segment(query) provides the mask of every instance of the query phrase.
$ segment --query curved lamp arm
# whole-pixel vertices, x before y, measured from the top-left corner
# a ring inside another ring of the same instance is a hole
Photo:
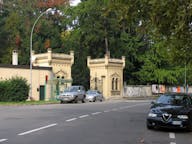
[[[32,42],[33,32],[36,24],[41,17],[45,14],[53,10],[51,9],[53,8],[48,8],[47,10],[41,13],[35,21],[32,27],[30,37],[30,94],[29,101],[30,99],[31,97],[32,99]]]

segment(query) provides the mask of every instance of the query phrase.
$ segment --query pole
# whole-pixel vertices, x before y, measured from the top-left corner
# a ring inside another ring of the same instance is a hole
[[[41,17],[46,13],[52,10],[52,8],[48,8],[47,10],[41,13],[35,21],[32,27],[30,37],[30,94],[29,101],[31,99],[33,95],[32,94],[32,40],[34,28],[36,24],[40,18]]]
[[[187,77],[186,79],[187,75],[186,68],[186,62],[185,65],[185,85],[184,83],[185,88],[185,92],[187,92],[187,79],[186,81]]]

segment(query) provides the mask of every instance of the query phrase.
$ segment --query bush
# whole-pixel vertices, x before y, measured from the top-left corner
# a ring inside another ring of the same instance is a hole
[[[1,90],[0,97],[0,101],[23,101],[27,100],[29,91],[29,85],[27,84],[27,80],[21,77],[14,77],[6,81],[1,81],[0,84],[0,92]]]

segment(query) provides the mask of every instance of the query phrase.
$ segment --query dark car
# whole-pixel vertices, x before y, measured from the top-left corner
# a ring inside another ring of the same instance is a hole
[[[147,117],[147,128],[150,129],[163,127],[167,128],[182,129],[186,129],[190,131],[192,131],[192,98],[189,94],[183,93],[166,93],[168,94],[163,94],[158,98],[156,102],[153,102]]]

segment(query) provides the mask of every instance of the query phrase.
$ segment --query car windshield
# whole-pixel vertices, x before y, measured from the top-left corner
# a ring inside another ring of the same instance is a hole
[[[95,94],[97,92],[95,91],[87,91],[87,94]]]
[[[161,104],[174,105],[186,105],[187,101],[186,96],[182,95],[162,95],[158,98],[157,103],[157,104]]]
[[[77,92],[79,89],[79,87],[70,87],[66,89],[65,88],[64,92]]]

